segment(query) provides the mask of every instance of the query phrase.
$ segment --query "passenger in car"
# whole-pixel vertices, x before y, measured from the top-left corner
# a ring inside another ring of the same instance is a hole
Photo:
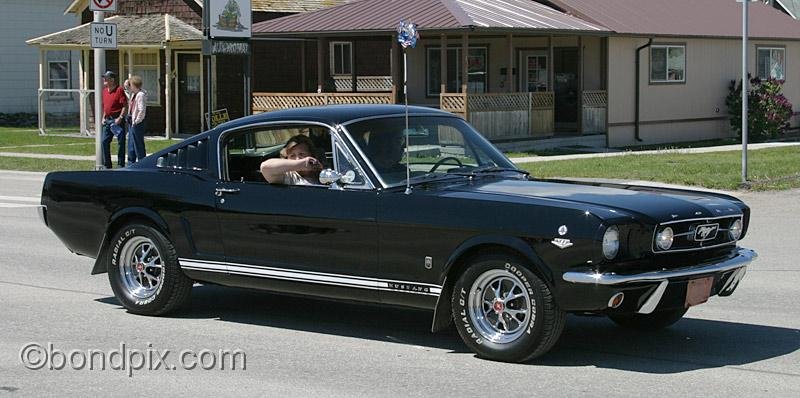
[[[402,163],[405,147],[405,138],[402,132],[393,131],[391,132],[374,132],[370,133],[367,149],[368,156],[377,171],[382,174],[406,173],[406,166]]]
[[[317,149],[309,137],[305,135],[299,134],[289,139],[281,151],[281,158],[269,159],[261,163],[260,170],[264,178],[271,184],[304,185],[319,185],[319,173],[322,169],[322,163],[312,155],[317,153]]]

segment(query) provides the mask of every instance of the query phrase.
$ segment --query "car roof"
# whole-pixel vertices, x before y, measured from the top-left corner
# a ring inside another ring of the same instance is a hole
[[[394,116],[405,115],[406,107],[402,105],[370,105],[332,105],[312,107],[293,108],[263,113],[237,119],[218,126],[215,130],[221,131],[246,125],[265,122],[294,120],[319,122],[331,125],[341,124],[350,121],[365,118],[380,116]],[[408,106],[408,115],[423,114],[440,114],[444,116],[454,116],[453,114],[433,108],[418,106]]]

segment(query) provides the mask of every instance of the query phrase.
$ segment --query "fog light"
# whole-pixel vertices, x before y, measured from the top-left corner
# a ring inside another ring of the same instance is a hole
[[[671,248],[674,239],[674,235],[673,230],[669,227],[667,227],[657,234],[656,239],[656,244],[659,249],[663,250],[667,250]]]
[[[608,307],[613,308],[618,308],[622,303],[624,299],[624,293],[620,292],[619,292],[614,295],[611,298],[608,303]]]
[[[731,239],[733,240],[737,240],[740,238],[742,231],[742,222],[739,218],[730,225],[729,230],[729,234]]]

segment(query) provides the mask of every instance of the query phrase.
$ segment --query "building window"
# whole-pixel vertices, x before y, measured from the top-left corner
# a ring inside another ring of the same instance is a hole
[[[330,42],[330,67],[334,75],[350,75],[352,72],[352,42]]]
[[[62,61],[48,61],[48,89],[60,89],[64,90],[71,89],[70,68],[70,63],[67,59]],[[70,92],[49,92],[49,98],[71,98]]]
[[[142,89],[147,93],[147,105],[160,105],[161,94],[159,76],[160,78],[160,56],[158,50],[152,51],[143,51],[121,52],[122,63],[122,67],[120,71],[120,76],[126,76],[129,74],[141,76],[143,83]],[[131,68],[128,67],[129,61],[129,54],[132,59]]]
[[[654,45],[651,47],[650,78],[650,83],[681,83],[685,82],[685,68],[686,64],[685,45]]]
[[[467,91],[470,93],[486,93],[488,85],[487,47],[470,47],[468,55],[468,74]],[[441,76],[441,52],[439,47],[428,47],[427,52],[427,96],[435,96],[440,94]],[[461,92],[462,64],[462,48],[448,48],[447,53],[447,92],[454,93]]]
[[[772,78],[779,80],[785,80],[785,48],[773,48],[759,47],[757,50],[757,74],[759,78],[764,79]]]

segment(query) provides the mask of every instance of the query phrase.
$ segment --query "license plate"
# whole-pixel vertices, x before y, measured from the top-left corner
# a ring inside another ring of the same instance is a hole
[[[713,283],[714,277],[713,276],[691,280],[687,283],[687,293],[685,303],[686,308],[704,303],[708,300]]]

